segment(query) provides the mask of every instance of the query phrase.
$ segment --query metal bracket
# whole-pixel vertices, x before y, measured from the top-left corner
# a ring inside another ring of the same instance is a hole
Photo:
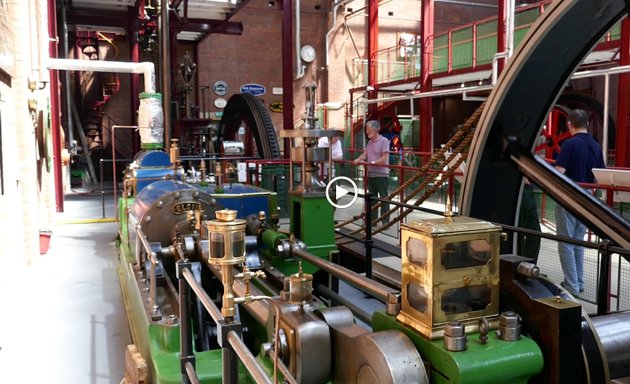
[[[240,322],[236,321],[229,322],[229,323],[224,320],[220,320],[222,321],[217,322],[217,341],[219,345],[223,348],[229,347],[227,340],[227,334],[231,331],[235,331],[240,337],[241,335],[242,327]]]

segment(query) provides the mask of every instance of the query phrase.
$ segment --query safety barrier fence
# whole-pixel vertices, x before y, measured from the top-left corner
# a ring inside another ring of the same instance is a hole
[[[611,249],[604,240],[598,238],[591,230],[587,229],[584,248],[584,291],[579,293],[578,297],[585,301],[601,305],[602,300],[600,296],[601,290],[599,285],[593,277],[605,272],[610,278],[609,285],[606,291],[608,295],[606,302],[612,310],[630,310],[630,258],[624,257],[626,253],[616,248]],[[555,212],[556,202],[539,189],[534,188],[535,201],[540,224],[542,231],[529,235],[540,239],[540,243],[537,263],[541,269],[541,273],[547,274],[553,281],[562,281],[564,277],[558,255],[558,248],[561,243],[573,244],[570,239],[552,238],[546,235],[556,233],[556,227]],[[628,187],[599,184],[589,184],[585,183],[579,185],[594,191],[611,209],[630,221],[630,202],[617,198],[630,191]]]
[[[219,334],[218,341],[222,349],[222,370],[223,382],[230,383],[238,383],[238,366],[236,362],[236,356],[240,360],[256,383],[271,384],[271,380],[244,343],[240,336],[241,330],[241,324],[236,320],[224,318],[220,311],[195,277],[191,269],[193,264],[185,258],[180,247],[176,249],[180,257],[176,265],[176,274],[178,281],[179,301],[180,341],[180,358],[182,379],[183,383],[200,383],[195,367],[195,357],[193,349],[193,337],[191,328],[192,310],[192,290],[207,312],[217,325]],[[156,295],[157,291],[156,283],[155,268],[158,263],[156,255],[142,231],[140,226],[136,226],[137,235],[140,240],[137,244],[137,265],[143,265],[147,256],[150,264],[149,311],[153,319],[158,318],[159,312]]]
[[[509,238],[512,244],[518,244],[517,238],[522,235],[532,236],[538,238],[543,242],[537,262],[542,276],[558,284],[564,279],[561,270],[556,249],[556,244],[565,243],[583,247],[585,251],[585,265],[584,274],[586,287],[584,292],[580,292],[576,297],[586,302],[594,304],[598,315],[616,311],[630,310],[630,263],[630,250],[614,246],[607,240],[598,239],[592,236],[586,240],[577,240],[557,235],[553,232],[543,232],[497,223],[507,233],[513,234]],[[365,213],[365,231],[357,235],[350,235],[339,229],[335,230],[337,235],[362,243],[364,248],[366,277],[371,278],[372,274],[373,251],[377,249],[387,254],[398,257],[401,255],[392,253],[391,248],[381,247],[374,243],[372,219],[369,208]],[[365,206],[378,202],[388,203],[403,208],[407,208],[422,212],[440,215],[442,212],[407,204],[359,193],[357,196],[365,200]]]
[[[181,245],[175,245],[174,250],[178,260],[176,264],[176,277],[178,281],[178,292],[180,335],[180,369],[183,383],[200,383],[196,370],[196,360],[193,348],[193,332],[191,328],[193,293],[217,326],[217,338],[222,354],[222,377],[224,383],[237,383],[239,375],[237,357],[256,383],[271,384],[271,379],[263,367],[245,344],[241,336],[242,327],[237,318],[224,316],[192,272],[192,262],[187,259]],[[314,265],[337,279],[341,279],[368,294],[386,303],[387,314],[394,314],[398,312],[400,292],[355,273],[350,270],[323,260],[319,257],[298,249],[292,249],[292,255]],[[149,311],[153,320],[160,317],[156,294],[157,291],[155,269],[158,263],[156,254],[149,243],[140,226],[136,226],[138,239],[136,252],[138,265],[144,265],[148,260],[150,264]],[[269,354],[282,375],[285,383],[296,384],[297,382],[282,360],[276,358],[276,352],[272,350]],[[268,300],[270,304],[276,306],[275,299],[267,296],[255,296],[258,298]],[[327,287],[327,293],[336,294]],[[215,273],[227,273],[223,270]]]

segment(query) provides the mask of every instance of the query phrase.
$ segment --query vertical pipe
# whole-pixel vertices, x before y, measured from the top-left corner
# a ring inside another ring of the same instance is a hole
[[[296,71],[295,80],[299,79],[304,76],[304,69],[301,62],[300,52],[301,46],[301,14],[300,16],[301,9],[301,5],[300,0],[295,0],[295,44],[296,66]]]
[[[293,123],[293,91],[292,68],[292,59],[293,55],[292,48],[292,0],[283,0],[282,42],[282,74],[283,96],[283,130],[291,130],[294,128]],[[284,138],[284,158],[289,160],[290,156],[291,140],[288,138]]]
[[[60,108],[59,91],[59,80],[58,71],[50,71],[50,84],[51,114],[52,135],[53,147],[53,160],[54,180],[55,198],[56,212],[64,212],[64,204],[63,177],[61,155],[61,147],[63,144],[61,140],[61,133],[59,117]],[[49,46],[49,56],[52,58],[58,58],[58,40],[52,37],[57,37],[56,16],[56,0],[48,0],[48,24]]]
[[[515,10],[515,0],[507,0],[507,8],[506,27],[505,25],[507,37],[506,42],[505,51],[507,54],[507,61],[511,58],[514,48],[514,42],[515,16],[514,18]]]
[[[332,25],[331,27],[327,32],[325,36],[325,62],[326,68],[328,68],[330,59],[329,56],[330,43],[329,38],[330,34],[336,29],[337,21],[337,9],[339,5],[339,0],[335,0],[332,5],[333,11]]]
[[[63,75],[64,81],[63,87],[65,92],[66,116],[66,128],[68,141],[72,147],[74,138],[74,127],[72,117],[72,104],[73,102],[71,94],[70,78],[70,74],[68,70],[66,70]],[[65,0],[61,2],[60,10],[61,12],[62,35],[63,47],[63,57],[69,60],[69,46],[68,31],[66,15],[66,9]],[[89,148],[84,148],[86,154]]]
[[[167,152],[170,148],[171,128],[171,82],[170,61],[171,57],[170,50],[170,36],[168,0],[161,0],[160,34],[161,42],[160,46],[161,50],[162,68],[162,91],[163,99],[164,121],[164,147]]]
[[[505,28],[506,22],[506,8],[507,10],[506,2],[509,0],[499,0],[498,3],[497,28],[497,48],[496,52],[499,53],[504,52],[506,44],[506,32]],[[504,66],[504,61],[497,61],[497,66],[495,71],[494,68],[495,61],[493,59],[493,73],[500,73]],[[497,82],[493,80],[493,85]]]
[[[177,32],[169,30],[169,63],[168,69],[170,86],[169,87],[169,92],[172,92],[174,85],[172,81],[172,75],[177,76],[178,60],[179,58],[177,46]],[[169,137],[169,143],[172,138],[180,140],[181,144],[181,134],[179,121],[171,121]],[[190,94],[186,91],[186,98],[185,102],[186,106],[184,117],[190,117],[190,107],[189,102]],[[173,114],[178,117],[178,112],[174,110]],[[169,106],[171,105],[169,101]]]
[[[136,15],[130,12],[129,29],[131,33],[130,40],[130,55],[132,63],[140,63],[140,49],[137,37],[138,27],[137,29],[136,17],[140,12],[144,12],[144,1],[141,1],[140,5],[136,10]],[[133,116],[136,116],[139,106],[139,98],[138,98],[140,86],[139,80],[140,82],[139,74],[133,73],[131,75],[130,90],[130,107],[132,119],[130,124],[134,125],[134,120]],[[137,153],[140,149],[139,135],[134,131],[132,134],[132,147],[133,153]],[[111,132],[111,125],[108,125]]]
[[[195,69],[193,81],[195,96],[195,103],[194,103],[197,107],[197,111],[196,115],[193,115],[193,118],[198,118],[202,119],[206,118],[205,115],[201,115],[201,111],[205,111],[205,90],[201,90],[201,88],[199,85],[199,71]],[[195,64],[199,64],[199,52],[196,46],[193,52],[193,60]],[[198,107],[201,105],[201,108]]]
[[[368,50],[367,54],[368,66],[368,85],[376,89],[375,85],[377,84],[377,67],[374,61],[378,48],[378,0],[369,0],[368,5]],[[374,115],[377,109],[377,104],[369,104],[367,107],[370,115]],[[377,96],[377,90],[368,91],[368,99],[375,99]]]

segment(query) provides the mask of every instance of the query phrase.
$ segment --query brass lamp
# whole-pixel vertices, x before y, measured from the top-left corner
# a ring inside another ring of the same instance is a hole
[[[401,224],[402,289],[402,300],[401,311],[397,317],[399,321],[413,328],[430,340],[443,337],[445,325],[451,322],[462,322],[467,332],[476,331],[480,317],[488,318],[491,327],[496,326],[496,317],[498,313],[499,285],[499,251],[500,227],[484,221],[462,216],[448,217]]]

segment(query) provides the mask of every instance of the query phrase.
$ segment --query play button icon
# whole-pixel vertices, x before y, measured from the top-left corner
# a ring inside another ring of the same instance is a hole
[[[326,186],[326,197],[329,203],[336,208],[346,208],[352,205],[356,202],[358,189],[354,181],[347,177],[343,176],[339,176],[332,179]],[[334,189],[334,201],[331,196],[333,191]],[[349,198],[342,199],[347,196]]]
[[[340,185],[335,185],[335,200],[339,200],[342,197],[348,194],[349,192],[348,190],[344,188],[339,186]]]

